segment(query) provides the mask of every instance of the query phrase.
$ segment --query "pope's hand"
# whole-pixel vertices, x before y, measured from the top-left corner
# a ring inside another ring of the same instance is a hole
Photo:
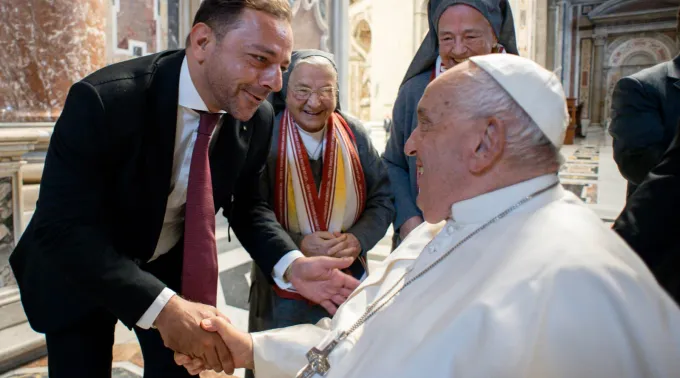
[[[338,306],[341,305],[360,283],[357,279],[340,271],[350,266],[353,262],[355,258],[347,257],[342,258],[326,257],[302,257],[295,260],[291,265],[290,272],[287,277],[295,289],[299,294],[313,302],[317,303],[324,307],[331,315],[335,314]]]
[[[227,318],[214,307],[198,303],[189,302],[176,295],[170,299],[157,318],[154,324],[160,333],[166,347],[173,350],[204,361],[205,365],[218,372],[223,370],[230,375],[234,370],[232,357],[219,336],[206,332],[198,325],[203,319],[208,318],[221,317],[224,322],[228,322]]]
[[[201,323],[201,327],[208,332],[216,332],[230,351],[233,358],[234,366],[238,368],[254,369],[253,348],[253,343],[250,334],[237,329],[224,319],[219,317],[204,319]],[[201,359],[195,358],[179,353],[175,353],[175,360],[176,364],[185,367],[190,374],[195,375],[209,369]]]

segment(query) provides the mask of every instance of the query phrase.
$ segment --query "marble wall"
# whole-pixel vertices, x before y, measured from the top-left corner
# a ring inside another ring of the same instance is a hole
[[[105,25],[107,8],[111,0],[84,0],[80,1],[64,0],[2,0],[0,4],[0,74],[0,123],[9,122],[19,122],[54,121],[59,115],[71,84],[106,64],[106,36]]]

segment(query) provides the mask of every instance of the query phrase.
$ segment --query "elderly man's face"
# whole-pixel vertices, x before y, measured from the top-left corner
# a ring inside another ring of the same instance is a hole
[[[495,35],[491,26],[487,19],[478,11],[472,7],[459,4],[450,7],[443,13],[438,22],[439,53],[443,64],[448,69],[464,61],[473,56],[490,54],[497,41]]]
[[[447,80],[437,80],[428,86],[418,106],[418,125],[405,144],[405,154],[416,157],[418,193],[417,205],[423,211],[424,219],[432,224],[447,218],[450,213],[450,206],[455,202],[462,199],[460,189],[465,188],[471,175],[469,164],[474,155],[479,138],[480,120],[469,119],[466,115],[469,111],[458,106],[455,97],[455,87],[461,80],[465,80],[459,72],[466,63],[447,72]]]

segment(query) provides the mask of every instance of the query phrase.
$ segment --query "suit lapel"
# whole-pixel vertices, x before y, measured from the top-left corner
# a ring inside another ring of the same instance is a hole
[[[214,136],[218,138],[210,152],[210,161],[211,175],[213,183],[213,195],[215,203],[215,210],[217,211],[220,205],[224,203],[222,196],[226,193],[224,189],[228,189],[232,188],[241,172],[248,153],[252,131],[251,123],[249,121],[243,122],[237,120],[229,114],[225,114],[222,118],[222,122],[218,135]],[[226,190],[231,193],[234,190]],[[231,182],[231,186],[227,185]]]
[[[154,64],[153,77],[149,88],[147,101],[149,105],[148,121],[149,129],[145,133],[145,160],[144,177],[150,216],[151,233],[154,237],[149,240],[153,244],[149,250],[154,252],[163,223],[170,187],[173,162],[177,117],[180,69],[185,55],[184,50],[161,56]]]

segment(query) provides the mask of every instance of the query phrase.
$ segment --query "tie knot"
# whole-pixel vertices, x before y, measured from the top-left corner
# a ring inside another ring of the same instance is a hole
[[[198,132],[202,134],[211,135],[214,129],[222,114],[220,113],[211,113],[203,111],[197,111],[200,115],[200,119]]]

